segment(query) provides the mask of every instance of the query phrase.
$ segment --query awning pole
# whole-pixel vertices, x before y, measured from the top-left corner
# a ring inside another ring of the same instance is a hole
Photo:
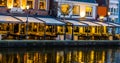
[[[74,40],[74,27],[73,29],[74,26],[72,24],[72,40]]]
[[[44,31],[44,40],[46,40],[46,24],[43,26],[45,26]]]
[[[66,26],[64,24],[64,40],[66,40]]]

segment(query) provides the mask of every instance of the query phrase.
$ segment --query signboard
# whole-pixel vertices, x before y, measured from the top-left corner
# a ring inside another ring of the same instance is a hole
[[[97,11],[98,16],[106,16],[107,14],[107,7],[105,6],[98,6]]]

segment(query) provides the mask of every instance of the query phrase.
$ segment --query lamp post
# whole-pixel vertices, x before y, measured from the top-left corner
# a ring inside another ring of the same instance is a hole
[[[26,8],[27,10],[27,14],[26,25],[26,39],[28,39],[28,12],[29,6],[27,4]]]
[[[111,13],[109,11],[108,14],[107,18],[108,26],[108,32],[109,30],[109,20],[110,22],[109,17]]]
[[[112,34],[114,37],[115,33],[115,27],[113,27],[112,30]],[[113,16],[112,21],[114,23],[115,18]]]
[[[110,23],[109,17],[111,13],[109,11],[107,17],[108,27],[108,31],[110,34],[111,30],[110,32],[109,21]]]

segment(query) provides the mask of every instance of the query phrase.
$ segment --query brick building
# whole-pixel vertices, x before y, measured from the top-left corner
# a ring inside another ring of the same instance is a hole
[[[26,9],[26,6],[29,6],[29,13],[31,14],[44,15],[48,15],[50,12],[51,7],[49,6],[51,5],[53,0],[0,0],[0,13],[7,13],[9,9],[9,13],[11,11],[13,13],[24,13]]]

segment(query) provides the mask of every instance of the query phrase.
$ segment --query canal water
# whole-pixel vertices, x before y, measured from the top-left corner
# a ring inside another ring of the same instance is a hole
[[[61,48],[46,48],[42,47],[44,48],[0,48],[0,63],[120,63],[120,48],[118,47],[107,48],[101,47],[77,47]]]

